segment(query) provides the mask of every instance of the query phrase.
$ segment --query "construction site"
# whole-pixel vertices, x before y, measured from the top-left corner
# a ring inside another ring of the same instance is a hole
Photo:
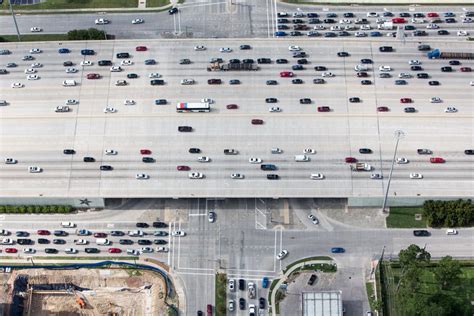
[[[88,269],[83,268],[70,270],[32,269],[11,270],[10,273],[2,273],[2,293],[0,297],[0,303],[3,309],[2,315],[45,316],[96,315],[117,316],[166,315],[168,308],[165,303],[165,299],[171,300],[167,295],[167,284],[161,274],[145,270],[119,268],[115,269],[107,268]]]

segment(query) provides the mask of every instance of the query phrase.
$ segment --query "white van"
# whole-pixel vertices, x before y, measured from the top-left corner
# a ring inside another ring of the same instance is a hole
[[[310,158],[306,155],[295,155],[294,158],[296,162],[305,162],[310,161]]]
[[[62,84],[64,86],[76,86],[76,81],[74,80],[64,80]]]
[[[106,246],[111,244],[109,240],[105,238],[98,238],[97,240],[96,238],[96,243],[97,245]]]
[[[75,223],[71,222],[61,222],[61,226],[65,228],[72,228],[76,227]]]

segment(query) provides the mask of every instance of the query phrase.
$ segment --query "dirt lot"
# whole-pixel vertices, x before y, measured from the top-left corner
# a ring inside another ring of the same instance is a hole
[[[26,274],[29,278],[29,284],[55,284],[71,283],[91,290],[73,293],[65,291],[34,291],[31,297],[30,304],[28,297],[25,301],[26,308],[23,315],[27,316],[74,315],[106,315],[111,312],[119,316],[164,315],[166,310],[164,303],[165,284],[159,275],[146,271],[115,269],[95,269],[61,270],[28,269],[18,271],[12,274],[8,282],[11,287],[16,274]],[[81,308],[76,300],[78,295],[84,301],[85,307]]]

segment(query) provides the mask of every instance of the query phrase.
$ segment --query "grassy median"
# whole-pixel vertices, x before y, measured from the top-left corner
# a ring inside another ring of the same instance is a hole
[[[217,273],[215,279],[215,315],[218,316],[225,316],[226,314],[226,297],[227,279],[227,275],[223,273]]]
[[[39,41],[37,42],[46,41],[65,41],[69,40],[67,34],[26,34],[20,36],[21,40],[21,42],[28,42]],[[4,42],[18,42],[18,38],[17,35],[0,35],[0,39],[4,39]]]
[[[389,215],[386,219],[386,223],[388,228],[426,228],[427,224],[426,220],[423,216],[420,221],[415,219],[416,214],[423,214],[423,207],[390,207],[390,211]]]

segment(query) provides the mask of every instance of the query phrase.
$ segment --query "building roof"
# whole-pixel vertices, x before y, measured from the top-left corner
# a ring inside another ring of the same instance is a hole
[[[319,292],[304,292],[302,295],[302,304],[303,316],[342,316],[342,304],[341,291],[323,291]]]

